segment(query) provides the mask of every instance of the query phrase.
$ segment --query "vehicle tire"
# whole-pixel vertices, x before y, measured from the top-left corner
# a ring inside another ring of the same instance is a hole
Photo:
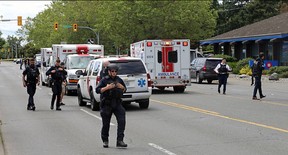
[[[200,78],[199,73],[197,73],[196,76],[196,82],[199,84],[201,84],[203,80],[201,79]]]
[[[164,91],[165,89],[165,87],[157,87],[160,91]]]
[[[142,109],[147,109],[149,106],[149,99],[145,100],[139,101],[139,107]]]
[[[77,88],[78,100],[79,107],[80,106],[86,106],[87,104],[87,103],[83,101],[83,99],[80,88]]]
[[[42,86],[45,86],[45,82],[42,82]]]
[[[208,84],[211,84],[212,82],[212,80],[207,80]]]
[[[173,89],[175,93],[183,93],[185,91],[185,87],[183,86],[174,86]]]
[[[92,89],[90,92],[90,97],[91,107],[92,111],[96,111],[97,109],[97,112],[100,108],[99,104],[95,99],[93,95],[93,94],[92,90],[93,91]]]

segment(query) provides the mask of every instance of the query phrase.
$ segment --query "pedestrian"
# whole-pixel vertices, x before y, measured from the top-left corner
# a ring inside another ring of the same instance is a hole
[[[253,72],[253,64],[256,63],[257,56],[253,56],[253,63],[251,67],[251,69]],[[253,73],[252,73],[251,78],[251,86],[254,85],[254,78]]]
[[[96,93],[101,94],[100,97],[101,102],[100,103],[100,114],[102,118],[102,123],[101,136],[103,143],[103,147],[106,148],[108,147],[109,137],[109,133],[110,123],[112,115],[113,113],[116,117],[118,126],[117,129],[117,140],[116,147],[127,147],[127,143],[126,145],[123,140],[124,138],[124,133],[126,122],[125,110],[123,106],[122,105],[122,100],[121,98],[123,94],[126,90],[126,87],[122,79],[118,76],[117,75],[118,70],[118,66],[114,64],[109,64],[107,70],[108,68],[108,76],[102,78],[100,82],[96,88]]]
[[[106,76],[108,76],[108,71],[107,66],[111,63],[107,60],[104,60],[103,62],[103,66],[101,71],[100,74],[100,79],[101,79]]]
[[[56,105],[56,110],[61,111],[60,104],[61,95],[62,89],[63,76],[66,75],[67,75],[67,73],[60,65],[60,61],[58,58],[55,63],[55,66],[50,67],[50,68],[46,73],[47,76],[51,75],[51,81],[52,85],[51,86],[53,94],[52,97],[50,109],[53,110],[54,108],[54,103],[57,96]]]
[[[218,64],[214,70],[218,75],[218,93],[221,93],[220,89],[223,84],[223,93],[225,96],[226,92],[226,87],[228,75],[229,75],[228,72],[232,71],[232,70],[226,62],[226,60],[224,57],[221,62],[221,63]]]
[[[24,62],[24,66],[26,69],[27,65],[27,59],[25,57]]]
[[[22,58],[21,60],[20,58],[20,70],[22,70],[23,62]]]
[[[64,73],[63,75],[62,79],[63,77],[62,88],[60,100],[60,106],[65,105],[63,102],[63,98],[65,93],[66,85],[67,84],[66,81],[67,74],[65,75]],[[60,65],[62,68],[63,69],[65,70],[65,68],[64,64],[65,66],[64,62],[61,62]]]
[[[23,75],[22,78],[23,86],[26,87],[27,87],[27,92],[29,95],[27,107],[27,110],[31,110],[35,111],[36,107],[35,108],[34,98],[33,98],[36,92],[36,84],[40,85],[40,73],[37,67],[36,67],[34,59],[31,59],[30,61],[30,65],[27,67],[25,69],[22,74]]]
[[[257,90],[259,91],[260,99],[264,98],[265,97],[267,96],[263,95],[262,90],[261,82],[262,72],[264,69],[264,61],[263,63],[264,57],[264,53],[261,52],[259,55],[259,57],[255,60],[257,61],[254,61],[252,68],[252,75],[255,79],[255,83],[254,88],[253,95],[252,99],[255,100],[260,100],[256,97],[257,91]]]

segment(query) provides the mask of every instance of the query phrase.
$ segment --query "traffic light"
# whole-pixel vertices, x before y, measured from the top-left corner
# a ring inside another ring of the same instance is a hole
[[[72,26],[74,32],[77,32],[78,26],[77,24],[73,24],[73,28]]]
[[[58,29],[58,22],[55,22],[54,25],[54,30],[57,31]]]
[[[18,26],[22,26],[22,16],[17,16],[17,24]]]

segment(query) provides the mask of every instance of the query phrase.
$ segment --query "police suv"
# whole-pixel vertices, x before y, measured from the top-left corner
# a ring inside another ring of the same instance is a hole
[[[143,62],[140,58],[124,57],[116,56],[118,57],[111,57],[95,59],[90,61],[87,67],[84,71],[79,70],[75,73],[79,76],[79,80],[77,86],[78,102],[79,106],[85,106],[89,101],[91,104],[91,109],[94,111],[99,109],[100,98],[100,94],[97,94],[95,89],[101,79],[100,74],[103,68],[104,68],[103,63],[108,61],[112,64],[116,64],[119,68],[117,75],[122,78],[125,84],[127,89],[122,98],[123,103],[128,103],[135,102],[139,103],[139,107],[146,110],[149,106],[149,99],[152,93],[152,88],[150,76],[148,72],[146,67]]]

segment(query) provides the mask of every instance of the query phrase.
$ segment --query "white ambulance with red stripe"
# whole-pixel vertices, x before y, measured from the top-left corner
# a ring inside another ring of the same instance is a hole
[[[145,64],[148,70],[151,77],[152,82],[152,86],[158,88],[162,90],[169,87],[173,87],[174,92],[184,92],[186,86],[191,86],[190,79],[190,73],[189,69],[190,63],[190,39],[165,39],[163,40],[145,40],[131,44],[130,47],[130,56],[133,57],[141,58]]]
[[[65,91],[67,95],[70,95],[73,91],[77,93],[77,83],[79,79],[76,75],[75,72],[80,69],[84,70],[86,68],[90,61],[100,57],[104,56],[104,47],[103,45],[83,44],[53,44],[52,47],[54,60],[58,59],[59,58],[61,62],[64,62],[67,73],[67,83]]]
[[[42,85],[43,86],[48,84],[48,75],[47,77],[46,73],[49,68],[49,59],[51,55],[52,57],[52,48],[42,48],[40,49],[41,51],[41,67],[40,72],[42,73],[40,73]]]

